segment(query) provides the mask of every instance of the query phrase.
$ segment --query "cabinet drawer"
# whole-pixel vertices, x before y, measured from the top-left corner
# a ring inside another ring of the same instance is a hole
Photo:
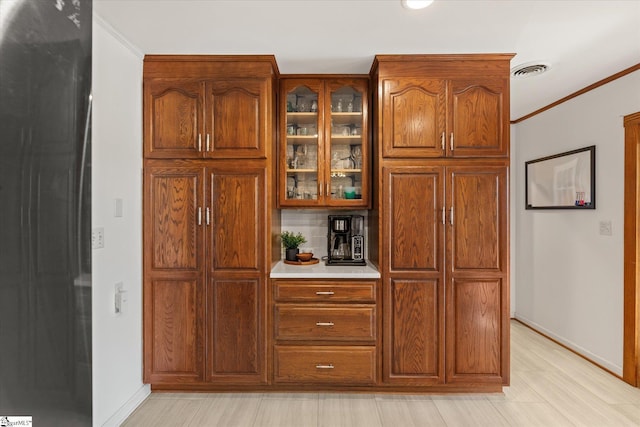
[[[293,340],[334,340],[357,341],[374,341],[376,336],[375,305],[323,306],[277,305],[275,313],[275,325],[276,339]]]
[[[371,384],[375,383],[376,352],[375,347],[356,346],[340,347],[331,346],[321,347],[275,346],[274,379],[276,383],[304,382],[309,383],[343,383]]]
[[[376,281],[369,282],[367,281],[359,282],[340,281],[330,282],[282,282],[276,281],[274,285],[274,296],[276,301],[323,302],[375,302],[376,298]]]

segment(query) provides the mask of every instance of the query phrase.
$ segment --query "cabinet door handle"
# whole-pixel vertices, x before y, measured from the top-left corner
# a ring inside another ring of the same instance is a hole
[[[450,150],[453,151],[454,149],[454,135],[452,131],[450,134]]]
[[[198,225],[201,226],[202,224],[202,208],[200,207],[198,207],[198,215],[197,213],[198,219]]]
[[[319,182],[318,185],[318,196],[320,199],[323,195],[323,186],[321,182]]]
[[[443,131],[441,135],[441,148],[443,152],[445,149],[445,141],[446,137],[445,136],[445,132]]]
[[[211,151],[210,148],[210,134],[207,133],[206,136],[206,150],[207,152]]]
[[[442,224],[445,225],[446,221],[446,214],[445,212],[446,210],[444,206],[442,208]]]
[[[202,135],[200,134],[198,134],[198,152],[201,152],[202,150]]]
[[[330,197],[331,193],[330,192],[330,183],[328,182],[326,183],[325,184],[325,189],[326,189],[325,193],[327,197]]]
[[[334,369],[334,368],[333,364],[319,364],[315,366],[317,367],[315,368],[320,369]]]
[[[453,225],[454,217],[454,210],[453,205],[450,210],[450,225]]]
[[[328,326],[326,327],[334,326],[334,323],[332,322],[316,322],[316,326]]]
[[[208,206],[206,209],[206,225],[209,226],[210,224],[210,209]]]
[[[316,295],[334,295],[334,291],[318,291],[317,290]]]

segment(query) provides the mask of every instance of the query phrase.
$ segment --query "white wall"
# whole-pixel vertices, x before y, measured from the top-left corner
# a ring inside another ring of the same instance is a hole
[[[94,16],[93,25],[93,110],[92,145],[92,228],[104,227],[104,249],[93,249],[93,412],[94,426],[117,425],[148,395],[150,389],[142,384],[142,269],[141,255],[142,225],[141,221],[142,115],[142,56],[124,41],[119,39],[106,23]],[[127,294],[123,313],[116,316],[113,309],[114,286],[121,281]],[[115,198],[123,201],[123,217],[114,217]]]
[[[622,375],[623,343],[623,236],[624,138],[623,116],[640,110],[640,71],[636,71],[515,125],[514,131],[512,165],[515,170],[512,208],[515,212],[515,231],[512,235],[516,260],[515,283],[516,317],[558,340],[617,374]],[[596,210],[555,210],[533,211],[524,209],[524,161],[591,145],[596,145]],[[609,236],[599,234],[599,221],[611,221],[613,234]]]

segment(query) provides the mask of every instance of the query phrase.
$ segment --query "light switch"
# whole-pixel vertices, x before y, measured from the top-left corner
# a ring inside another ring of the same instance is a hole
[[[608,221],[600,221],[599,224],[599,234],[602,235],[611,236],[612,234],[612,223],[609,219]]]
[[[115,199],[114,208],[114,217],[123,217],[123,201],[121,198],[117,198]]]
[[[115,284],[114,293],[114,313],[117,315],[124,313],[124,307],[126,300],[125,295],[126,291],[123,287],[123,282],[119,282]]]

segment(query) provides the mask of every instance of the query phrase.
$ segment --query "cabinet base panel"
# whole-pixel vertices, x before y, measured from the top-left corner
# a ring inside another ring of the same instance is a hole
[[[468,393],[503,393],[503,385],[440,385],[419,387],[415,386],[408,387],[392,386],[344,386],[320,384],[299,386],[293,385],[238,386],[219,384],[151,384],[151,392],[206,392],[235,393],[262,392],[266,393],[275,392],[315,393],[320,392],[353,393],[396,394],[445,394]]]

